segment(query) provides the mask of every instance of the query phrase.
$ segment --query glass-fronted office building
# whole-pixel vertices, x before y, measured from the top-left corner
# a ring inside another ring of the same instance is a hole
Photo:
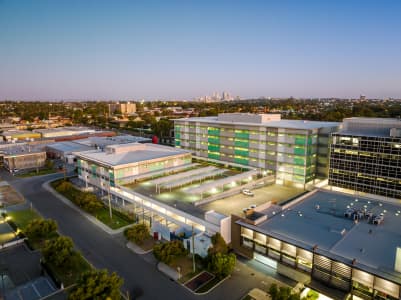
[[[387,197],[401,199],[401,136],[400,134],[401,122],[397,119],[357,118],[344,119],[344,130],[332,135],[332,142],[330,148],[330,159],[329,184],[335,186],[371,194],[381,195]]]

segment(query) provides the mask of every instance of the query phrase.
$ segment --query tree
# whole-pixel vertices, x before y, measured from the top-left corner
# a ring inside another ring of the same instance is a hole
[[[208,255],[212,255],[217,253],[226,254],[228,253],[228,247],[224,239],[218,231],[216,234],[211,237],[212,247],[211,246],[208,250]]]
[[[117,300],[121,299],[120,288],[123,283],[123,279],[118,276],[114,271],[110,276],[106,270],[93,270],[88,272],[84,273],[78,281],[76,286],[73,291],[69,295],[69,299],[72,300],[100,299],[104,299]]]
[[[228,254],[217,253],[212,255],[211,254],[208,265],[208,269],[219,278],[223,278],[231,274],[235,266],[236,262],[236,258],[235,254],[232,253]]]
[[[135,243],[140,245],[141,244],[150,236],[150,232],[148,226],[145,224],[136,224],[131,227],[126,229],[124,232],[125,237],[129,240],[135,242]]]
[[[277,284],[273,283],[269,288],[269,290],[268,291],[272,299],[273,300],[300,300],[300,294],[298,293],[292,293],[290,288],[288,287],[280,287],[278,288]]]
[[[167,119],[161,119],[158,121],[156,121],[151,124],[151,128],[155,135],[159,137],[164,137],[169,136],[170,131],[172,130],[174,125],[172,121]]]
[[[46,242],[42,252],[45,259],[47,261],[54,264],[56,266],[60,266],[69,262],[69,260],[73,253],[73,243],[71,239],[67,237],[57,237],[57,238]]]
[[[35,239],[42,239],[47,237],[52,233],[56,231],[58,227],[56,222],[54,220],[50,219],[35,219],[31,221],[30,221],[26,228],[24,232],[27,236],[28,238]]]
[[[86,211],[90,213],[93,213],[103,207],[103,204],[97,199],[96,195],[93,194],[88,192],[84,192],[78,200],[77,198],[79,206],[83,208]]]
[[[167,264],[169,264],[175,259],[179,257],[181,257],[187,254],[187,250],[184,247],[182,242],[180,241],[174,240],[176,241],[172,241],[165,243],[158,244],[154,246],[153,253],[156,258],[157,259]]]
[[[74,188],[73,187],[71,183],[67,181],[63,181],[56,186],[56,190],[61,193],[64,193],[69,191]]]

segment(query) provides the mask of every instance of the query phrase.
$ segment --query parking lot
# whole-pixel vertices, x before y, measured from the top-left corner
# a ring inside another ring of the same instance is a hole
[[[278,203],[278,204],[304,192],[304,190],[292,187],[290,187],[274,184],[276,185],[271,185],[252,190],[254,196],[248,196],[243,194],[239,194],[222,199],[203,205],[198,207],[205,211],[210,210],[214,210],[218,212],[226,215],[235,214],[242,214],[243,209],[255,205],[257,206],[265,203],[271,201]]]
[[[23,243],[19,245],[7,248],[0,251],[0,271],[3,280],[4,286],[1,290],[1,294],[7,299],[17,299],[21,300],[30,299],[40,299],[56,291],[57,289],[50,278],[43,275],[42,268],[40,264],[40,258],[41,256],[39,252],[30,252]]]
[[[24,201],[23,197],[12,188],[7,182],[3,181],[0,180],[0,205],[4,206],[8,206],[18,204],[24,202]]]

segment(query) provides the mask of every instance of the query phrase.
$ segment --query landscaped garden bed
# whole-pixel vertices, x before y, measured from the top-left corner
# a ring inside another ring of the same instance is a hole
[[[112,208],[112,218],[110,218],[110,211],[109,207],[106,207],[103,202],[98,199],[95,194],[88,192],[83,192],[78,189],[70,182],[67,180],[61,179],[52,182],[51,185],[57,192],[61,194],[68,199],[77,206],[95,217],[100,221],[112,229],[117,229],[134,223],[134,218],[124,214]]]
[[[206,271],[203,271],[195,277],[186,282],[184,285],[188,288],[194,292],[196,292],[201,288],[207,284],[208,282],[212,281],[215,277],[214,275]]]

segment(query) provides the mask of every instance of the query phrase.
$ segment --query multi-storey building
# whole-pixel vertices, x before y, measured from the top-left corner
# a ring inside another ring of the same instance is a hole
[[[175,120],[175,142],[177,147],[192,151],[195,155],[215,160],[224,161],[255,167],[275,172],[277,184],[304,185],[318,177],[327,177],[329,134],[338,130],[339,123],[333,122],[321,122],[297,120],[281,120],[280,114],[262,114],[228,113],[220,114],[216,117],[184,118]]]
[[[133,114],[136,112],[136,103],[126,102],[124,103],[115,103],[109,104],[109,113],[112,114],[113,114],[118,111],[120,113],[124,115],[128,115]]]
[[[332,142],[330,148],[330,159],[329,184],[335,186],[372,194],[380,195],[393,198],[401,198],[401,122],[399,119],[367,118],[349,118],[344,120],[343,130],[332,135]]]

